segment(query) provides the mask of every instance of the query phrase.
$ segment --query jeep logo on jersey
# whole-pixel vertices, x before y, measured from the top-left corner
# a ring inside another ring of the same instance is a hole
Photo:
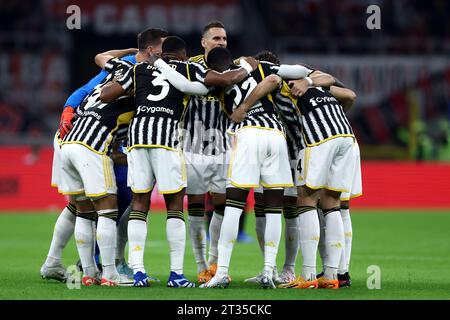
[[[161,112],[166,113],[172,115],[174,115],[174,110],[168,108],[162,107],[151,107],[140,105],[137,109],[137,114],[141,113],[149,113],[153,114],[157,112]]]

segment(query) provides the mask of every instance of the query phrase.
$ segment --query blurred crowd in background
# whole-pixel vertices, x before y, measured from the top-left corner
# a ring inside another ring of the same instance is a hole
[[[0,144],[13,144],[50,145],[59,121],[59,116],[66,99],[71,92],[85,83],[99,71],[92,60],[96,53],[115,48],[136,47],[135,34],[150,26],[165,28],[187,40],[190,55],[201,53],[200,39],[202,26],[212,20],[221,20],[228,29],[229,47],[235,56],[256,54],[259,50],[268,49],[278,54],[284,63],[303,62],[335,75],[358,94],[357,103],[349,116],[363,150],[363,158],[434,160],[450,161],[450,20],[447,16],[450,11],[450,2],[443,0],[397,0],[393,1],[359,0],[326,1],[316,0],[220,0],[216,1],[198,0],[141,0],[129,2],[116,0],[79,1],[53,0],[23,1],[1,0],[0,5]],[[81,8],[81,29],[69,30],[65,24],[69,14],[65,10],[73,3]],[[381,8],[381,30],[369,30],[366,25],[368,16],[367,7],[374,4]]]
[[[450,2],[443,0],[397,0],[393,1],[357,0],[333,1],[307,0],[303,1],[289,0],[280,0],[276,1],[264,0],[263,13],[267,18],[267,31],[273,38],[282,35],[287,39],[281,40],[281,46],[287,50],[301,50],[309,53],[364,54],[384,53],[393,54],[419,54],[450,53],[450,22],[447,17],[450,10]],[[361,13],[366,13],[366,8],[373,4],[379,5],[382,13],[382,29],[375,33],[366,28],[366,20],[361,18]],[[302,41],[300,45],[298,41],[299,37]]]

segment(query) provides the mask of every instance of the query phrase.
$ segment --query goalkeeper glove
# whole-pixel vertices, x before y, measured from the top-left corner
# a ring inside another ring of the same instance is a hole
[[[68,107],[65,107],[61,116],[59,127],[60,138],[63,139],[65,136],[73,127],[72,121],[75,114],[74,112],[74,108],[70,106],[66,106]]]

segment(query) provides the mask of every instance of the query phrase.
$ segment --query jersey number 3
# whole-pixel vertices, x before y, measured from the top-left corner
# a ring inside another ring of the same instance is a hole
[[[154,71],[151,75],[155,77],[153,81],[151,82],[154,87],[161,87],[161,91],[160,93],[156,95],[150,94],[146,98],[151,101],[159,101],[165,98],[168,94],[170,87],[170,86],[167,80],[160,72],[156,71]]]

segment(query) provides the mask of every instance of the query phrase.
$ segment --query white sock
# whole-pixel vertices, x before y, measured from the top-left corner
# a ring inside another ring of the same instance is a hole
[[[116,248],[115,257],[116,261],[119,261],[124,260],[125,254],[125,250],[126,244],[128,240],[128,234],[127,232],[129,215],[131,211],[131,204],[130,204],[120,218],[119,222],[117,226],[117,237]]]
[[[209,226],[210,244],[209,250],[208,265],[214,264],[217,263],[218,255],[218,244],[220,233],[221,228],[224,216],[216,213],[217,212],[214,212]]]
[[[318,213],[318,216],[320,228],[320,238],[318,246],[319,252],[319,254],[321,258],[322,266],[322,273],[324,270],[324,266],[327,259],[327,255],[325,241],[326,232],[324,231],[326,230],[324,218],[322,210],[319,208],[317,209]]]
[[[177,218],[168,218],[166,224],[166,231],[167,239],[169,244],[170,256],[170,270],[178,274],[183,274],[183,268],[185,248],[186,233],[186,229],[184,220]]]
[[[265,234],[266,222],[266,217],[264,216],[256,216],[255,218],[256,222],[255,229],[256,229],[256,233],[259,246],[264,257],[265,237],[264,239]]]
[[[128,237],[129,247],[128,262],[134,273],[140,272],[145,273],[144,260],[144,254],[145,244],[147,236],[147,222],[142,220],[134,219],[128,220]]]
[[[272,277],[273,269],[276,265],[276,259],[278,251],[279,243],[281,238],[282,228],[282,213],[270,213],[266,211],[265,218],[266,216],[266,227],[264,237],[265,241],[264,254],[264,270],[270,273]]]
[[[241,214],[243,210],[234,207],[226,206],[218,244],[218,264],[217,275],[227,275],[229,267],[231,256],[234,244],[236,241],[239,228],[239,219]]]
[[[92,243],[92,251],[94,255],[94,259],[95,263],[94,265],[96,274],[100,274],[101,272],[99,268],[98,267],[97,262],[95,258],[97,242],[96,240],[97,230],[97,222],[94,221],[92,225],[93,234],[94,240]],[[100,257],[100,263],[101,261],[101,255]],[[95,218],[98,219],[98,218],[99,217]]]
[[[337,273],[344,245],[345,245],[343,222],[339,210],[335,210],[324,215],[325,224],[326,228],[326,238],[325,242],[327,254],[327,258],[324,267],[324,277],[330,279],[337,279]]]
[[[48,266],[53,266],[59,264],[61,259],[63,250],[67,244],[71,237],[74,232],[76,217],[66,206],[60,214],[55,224],[53,235],[49,250],[45,264]]]
[[[108,279],[114,279],[118,277],[118,275],[115,264],[115,254],[117,234],[117,230],[116,223],[113,219],[102,216],[102,214],[112,213],[117,215],[117,210],[102,210],[98,212],[99,216],[97,226],[97,242],[100,250],[100,254],[102,262],[102,277]]]
[[[189,227],[189,233],[191,245],[193,250],[195,259],[197,264],[197,273],[207,269],[206,258],[206,237],[205,220],[203,216],[193,216],[189,215],[188,218],[189,224],[188,229]]]
[[[285,220],[285,261],[284,265],[283,270],[295,273],[295,265],[298,252],[299,248],[299,217],[294,218],[286,219]]]
[[[345,241],[345,245],[339,266],[338,274],[343,274],[349,271],[349,267],[351,254],[352,242],[352,224],[349,209],[342,209],[340,210],[344,228]]]
[[[75,226],[74,231],[74,235],[79,256],[82,264],[83,272],[85,276],[94,277],[96,276],[96,266],[94,256],[94,250],[93,250],[95,242],[94,239],[95,231],[95,222],[91,220],[79,217],[77,217]]]
[[[312,280],[316,279],[316,261],[317,251],[320,234],[320,230],[318,217],[316,209],[312,209],[299,215],[300,246],[302,253],[303,260],[302,271],[302,277],[306,280]]]

